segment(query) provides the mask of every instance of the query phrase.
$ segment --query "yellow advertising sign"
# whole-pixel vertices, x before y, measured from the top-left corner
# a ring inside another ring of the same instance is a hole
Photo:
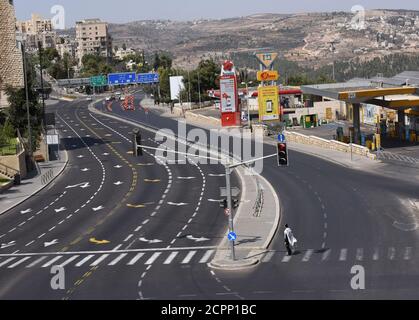
[[[279,77],[279,75],[277,71],[266,70],[264,71],[258,71],[257,76],[257,80],[260,81],[277,81]]]
[[[260,121],[267,121],[278,120],[280,119],[279,98],[278,88],[275,86],[267,86],[258,88],[259,112],[259,117]]]
[[[270,52],[266,52],[264,53],[257,53],[255,54],[260,63],[264,65],[266,69],[270,69],[274,61],[278,56],[278,53]]]

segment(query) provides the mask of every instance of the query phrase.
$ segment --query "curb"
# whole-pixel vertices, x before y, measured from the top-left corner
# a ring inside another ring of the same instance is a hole
[[[32,193],[23,199],[13,205],[9,208],[2,212],[0,212],[0,215],[2,215],[8,212],[16,207],[26,201],[30,198],[37,194],[47,187],[53,182],[59,178],[67,167],[69,160],[68,154],[67,150],[63,150],[65,154],[65,157],[66,159],[64,164],[60,170],[54,177],[54,178],[49,181],[48,183],[36,190]]]

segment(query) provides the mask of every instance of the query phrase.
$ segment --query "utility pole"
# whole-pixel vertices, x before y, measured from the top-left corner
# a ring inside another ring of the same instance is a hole
[[[191,91],[191,87],[190,76],[190,72],[188,69],[188,83],[189,99],[190,107],[192,110]]]
[[[41,88],[42,102],[42,120],[44,128],[46,127],[45,118],[45,107],[44,90],[43,75],[42,56],[42,46],[41,41],[38,41],[38,49],[40,65]]]
[[[198,68],[198,86],[199,102],[199,107],[202,108],[201,98],[201,94],[200,79],[200,73]]]
[[[232,203],[231,186],[230,177],[231,173],[231,169],[229,164],[228,163],[225,167],[226,175],[226,184],[227,200],[227,204],[229,212],[229,233],[234,232],[234,221]],[[231,258],[234,262],[236,260],[235,253],[235,241],[230,241]]]
[[[28,134],[29,154],[31,158],[33,153],[32,146],[32,135],[31,128],[30,115],[29,96],[29,92],[28,83],[26,54],[25,50],[25,46],[23,42],[21,42],[21,47],[23,60],[24,76],[25,88],[26,102],[27,116]]]

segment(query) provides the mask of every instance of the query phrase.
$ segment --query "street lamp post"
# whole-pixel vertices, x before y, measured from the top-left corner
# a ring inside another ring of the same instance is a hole
[[[202,108],[201,95],[200,77],[200,73],[198,68],[198,86],[199,102],[199,107]]]
[[[28,83],[27,74],[27,65],[25,47],[25,46],[22,40],[21,44],[21,48],[23,61],[24,77],[25,88],[27,116],[28,134],[29,154],[31,158],[33,153],[32,146],[32,135],[30,118],[29,93]]]
[[[42,104],[42,119],[44,128],[46,128],[45,117],[45,105],[44,88],[43,75],[42,56],[42,46],[41,41],[38,41],[38,49],[40,65],[40,74],[41,86]]]

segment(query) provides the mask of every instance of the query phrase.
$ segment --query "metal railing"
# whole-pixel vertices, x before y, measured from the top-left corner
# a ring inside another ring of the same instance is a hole
[[[263,208],[264,202],[264,191],[260,184],[259,180],[256,176],[257,190],[257,198],[253,207],[254,213],[254,217],[260,217]]]
[[[42,185],[47,185],[54,177],[54,171],[55,170],[51,169],[49,170],[41,176],[41,181]]]
[[[0,164],[0,173],[2,173],[4,175],[13,179],[16,176],[14,175],[20,174],[20,172],[8,166],[1,163]]]

